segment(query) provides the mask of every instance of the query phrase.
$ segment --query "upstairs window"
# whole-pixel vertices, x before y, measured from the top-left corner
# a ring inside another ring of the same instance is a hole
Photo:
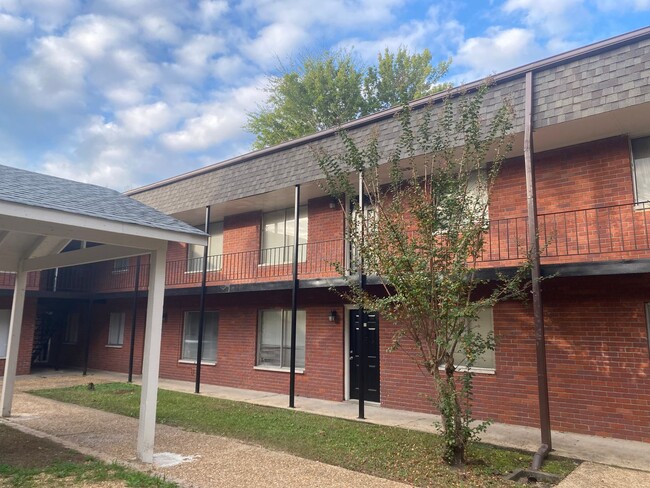
[[[273,265],[280,264],[284,264],[293,262],[293,246],[295,238],[294,208],[279,210],[263,214],[262,229],[261,256],[260,259],[261,264]],[[299,242],[298,261],[302,262],[306,261],[306,246],[308,234],[308,229],[307,206],[301,206],[299,209],[299,229],[298,238]]]
[[[209,228],[210,234],[208,242],[208,254],[207,271],[219,271],[222,267],[223,241],[223,222],[216,222],[210,224]],[[202,272],[203,266],[204,246],[196,245],[189,245],[187,259],[187,272]]]
[[[635,203],[650,201],[650,137],[643,137],[645,138],[633,139],[631,143],[633,168],[634,170],[635,196]]]
[[[121,258],[113,261],[113,268],[112,272],[115,273],[122,273],[128,271],[130,263],[130,259],[128,258]]]

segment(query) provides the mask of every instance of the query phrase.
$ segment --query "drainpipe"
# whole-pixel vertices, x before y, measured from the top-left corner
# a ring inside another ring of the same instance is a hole
[[[542,294],[540,280],[541,274],[537,213],[537,206],[534,163],[533,128],[533,73],[528,71],[525,78],[525,94],[524,147],[528,223],[528,234],[532,264],[531,276],[532,282],[533,305],[537,366],[540,426],[542,444],[533,458],[532,469],[540,469],[544,459],[552,449],[549,400],[545,343],[545,337]]]
[[[299,242],[299,217],[300,195],[300,185],[295,185],[294,220],[294,236],[293,259],[293,275],[292,298],[291,332],[290,353],[290,374],[289,397],[289,408],[295,408],[295,387],[296,353],[297,317],[297,303],[299,283],[298,276]]]
[[[209,246],[209,241],[204,248],[203,261],[200,301],[200,307],[199,324],[197,350],[195,388],[195,393],[200,393],[200,380],[201,374],[202,352],[204,330],[205,312],[205,303],[206,287]],[[208,204],[205,211],[205,233],[209,235],[210,211],[210,207]]]
[[[130,347],[129,360],[128,383],[132,383],[133,370],[136,327],[137,306],[139,287],[141,256],[138,256],[136,261],[135,278],[133,301],[131,326]]]
[[[357,349],[359,356],[359,366],[357,372],[357,382],[359,390],[358,407],[358,419],[365,419],[365,390],[366,368],[366,357],[364,332],[367,327],[366,314],[362,305],[359,304],[358,330],[357,337]],[[358,211],[362,223],[360,231],[360,246],[363,246],[364,240],[364,212],[363,171],[359,171],[359,196]],[[365,289],[366,279],[364,273],[363,258],[360,250],[358,258],[358,268],[359,286],[362,291]]]

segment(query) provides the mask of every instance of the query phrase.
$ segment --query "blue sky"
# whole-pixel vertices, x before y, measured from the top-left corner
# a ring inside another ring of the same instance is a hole
[[[436,61],[453,57],[452,67],[447,79],[458,85],[541,58],[649,25],[650,0],[489,0],[428,2],[416,0],[261,0],[184,2],[180,0],[0,0],[0,163],[125,190],[248,152],[253,138],[242,129],[247,113],[264,101],[265,80],[280,65],[302,54],[332,48],[353,48],[362,62],[372,63],[380,50],[404,45],[414,52],[429,47]]]

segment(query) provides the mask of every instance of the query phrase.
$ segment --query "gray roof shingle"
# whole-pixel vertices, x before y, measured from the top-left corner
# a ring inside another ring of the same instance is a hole
[[[186,223],[169,216],[138,201],[108,188],[69,180],[24,170],[0,165],[0,201],[4,201],[103,219],[116,222],[134,224],[154,228],[196,235],[204,235],[204,233]]]

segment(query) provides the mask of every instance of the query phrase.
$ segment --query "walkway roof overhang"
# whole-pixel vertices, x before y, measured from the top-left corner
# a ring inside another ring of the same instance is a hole
[[[21,260],[25,271],[29,271],[77,265],[144,254],[160,248],[169,241],[205,245],[207,240],[203,232],[183,222],[168,216],[120,193],[106,188],[71,181],[0,165],[0,270],[17,272]],[[105,244],[63,253],[60,252],[72,239]]]
[[[80,183],[0,165],[0,271],[16,272],[1,401],[2,417],[10,417],[20,342],[27,272],[45,269],[78,265],[150,253],[149,287],[145,333],[142,388],[138,437],[138,457],[144,462],[153,462],[153,455],[165,277],[166,250],[169,241],[207,246],[207,235],[186,223],[173,218],[115,191],[98,186]],[[71,240],[92,242],[100,245],[65,252],[61,252]]]

